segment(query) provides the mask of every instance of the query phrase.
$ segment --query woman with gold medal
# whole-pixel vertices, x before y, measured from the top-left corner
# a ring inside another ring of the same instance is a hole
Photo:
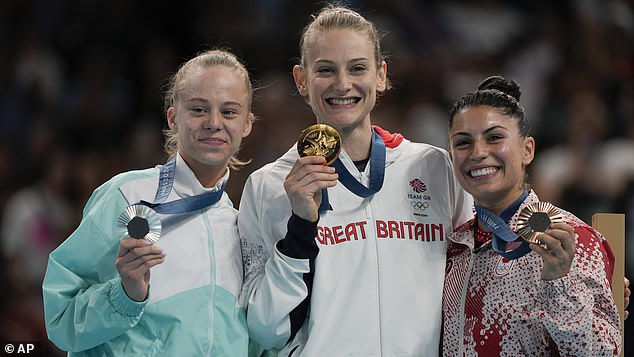
[[[381,52],[379,35],[373,24],[351,9],[340,6],[325,6],[304,29],[300,44],[301,60],[292,70],[298,91],[310,105],[318,123],[301,133],[298,143],[279,159],[254,172],[247,181],[240,204],[239,225],[245,264],[245,285],[243,292],[248,300],[247,319],[251,338],[267,348],[278,350],[280,356],[428,356],[438,354],[441,326],[441,300],[447,243],[446,236],[455,225],[465,222],[471,214],[472,202],[455,180],[447,151],[428,145],[415,143],[372,124],[371,115],[379,94],[389,88],[386,63]]]
[[[526,185],[526,167],[534,159],[535,141],[529,134],[528,122],[519,103],[520,91],[517,83],[498,77],[490,77],[481,83],[477,91],[467,94],[453,105],[449,123],[449,145],[455,173],[462,187],[474,197],[476,217],[453,231],[450,238],[443,303],[444,328],[443,355],[450,356],[477,355],[528,356],[547,355],[580,356],[618,355],[621,348],[620,322],[610,287],[614,258],[606,240],[596,231],[573,215],[539,199]]]

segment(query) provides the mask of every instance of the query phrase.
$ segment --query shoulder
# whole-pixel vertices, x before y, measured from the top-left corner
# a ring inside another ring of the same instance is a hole
[[[580,219],[572,213],[565,210],[559,208],[563,218],[564,222],[571,226],[578,237],[584,240],[596,240],[601,242],[605,239],[601,233],[596,230],[591,226]]]
[[[450,166],[450,160],[448,152],[445,149],[424,143],[413,142],[405,138],[400,133],[392,133],[378,126],[373,126],[373,128],[381,137],[385,143],[387,151],[388,161],[404,160],[415,159],[413,160],[434,161]]]
[[[285,179],[298,157],[297,151],[293,147],[286,153],[275,161],[265,165],[251,173],[247,179],[243,189],[239,208],[242,212],[243,207],[250,207],[252,201],[257,206],[263,205],[280,197],[287,197],[283,185]]]
[[[569,224],[573,229],[576,242],[576,255],[584,257],[585,260],[595,260],[600,257],[605,265],[613,265],[614,259],[614,255],[606,238],[598,231],[571,213],[562,209],[560,209],[562,215],[565,223]]]
[[[256,170],[249,175],[248,181],[253,182],[271,183],[274,182],[283,182],[285,177],[288,175],[295,162],[299,158],[294,145],[282,156],[273,162],[267,164]]]
[[[472,238],[476,222],[475,216],[464,223],[454,228],[450,235],[450,240],[459,243],[463,243],[468,240]]]
[[[123,186],[148,179],[150,179],[158,176],[159,171],[156,167],[150,169],[129,171],[118,174],[95,189],[87,202],[83,213],[86,214],[92,209],[99,207],[117,197],[125,198],[121,190]]]
[[[450,159],[449,154],[445,149],[428,144],[424,143],[409,142],[410,146],[410,150],[413,154],[424,155],[422,156],[435,159],[450,163]]]
[[[121,173],[113,177],[98,188],[97,190],[101,189],[116,188],[120,187],[131,182],[148,179],[148,178],[157,177],[159,173],[158,167],[140,170],[134,170]]]
[[[104,248],[96,244],[102,244],[97,242],[101,242],[105,244],[106,250],[111,249],[117,245],[119,235],[116,231],[116,223],[120,215],[129,204],[127,199],[121,189],[121,187],[129,183],[145,179],[154,176],[158,176],[158,170],[153,169],[134,171],[118,174],[95,189],[85,205],[81,221],[76,229],[63,244],[58,250],[57,254],[68,254],[66,252],[86,251],[95,247]]]

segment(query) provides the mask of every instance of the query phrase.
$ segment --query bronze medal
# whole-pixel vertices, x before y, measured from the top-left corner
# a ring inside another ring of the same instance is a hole
[[[161,223],[157,214],[150,208],[144,205],[139,204],[135,204],[129,206],[122,212],[117,221],[116,227],[120,237],[124,238],[128,236],[137,239],[145,239],[153,243],[158,242],[161,232]]]
[[[326,160],[326,165],[328,165],[335,161],[339,155],[341,150],[341,138],[338,132],[331,126],[324,124],[315,124],[303,130],[299,137],[297,145],[297,149],[300,157],[311,156],[323,156]]]
[[[530,243],[540,243],[536,238],[538,234],[546,231],[552,223],[563,223],[563,217],[560,210],[553,205],[547,202],[538,202],[527,206],[521,211],[518,220],[518,233],[522,238]]]

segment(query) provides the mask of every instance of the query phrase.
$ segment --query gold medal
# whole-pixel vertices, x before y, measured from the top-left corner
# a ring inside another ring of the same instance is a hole
[[[138,239],[145,239],[153,243],[158,242],[161,232],[161,223],[157,214],[150,208],[144,205],[139,204],[135,204],[129,206],[122,212],[117,221],[116,228],[121,238],[125,238],[127,236]]]
[[[559,223],[563,222],[563,217],[559,209],[553,205],[547,202],[538,202],[527,206],[521,211],[518,220],[518,233],[522,238],[530,243],[540,243],[536,238],[538,234],[547,230],[552,223]]]
[[[328,165],[335,161],[339,155],[341,150],[341,138],[338,132],[331,126],[324,124],[315,124],[303,130],[299,137],[297,145],[297,149],[300,157],[311,156],[323,156],[326,160],[326,165]]]

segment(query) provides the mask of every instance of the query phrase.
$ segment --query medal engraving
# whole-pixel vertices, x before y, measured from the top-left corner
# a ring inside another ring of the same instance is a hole
[[[138,204],[135,204],[127,207],[121,214],[118,219],[116,224],[116,228],[121,238],[130,237],[138,239],[145,239],[153,243],[158,242],[161,234],[161,223],[159,217],[153,210],[146,206]]]
[[[341,150],[341,138],[338,132],[330,126],[323,124],[315,124],[303,130],[298,139],[297,148],[300,157],[311,156],[323,156],[326,160],[326,165],[328,165],[335,161],[339,155]]]
[[[518,233],[522,238],[530,243],[540,243],[536,238],[538,234],[546,231],[552,223],[559,223],[563,222],[563,216],[558,208],[547,202],[537,202],[525,207],[520,213],[517,226],[518,228]]]

